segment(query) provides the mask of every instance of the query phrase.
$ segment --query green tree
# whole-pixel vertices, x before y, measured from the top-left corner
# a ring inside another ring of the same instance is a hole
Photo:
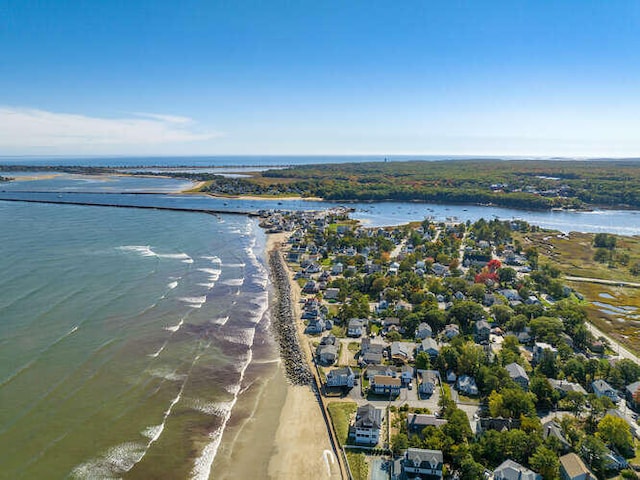
[[[559,460],[557,455],[555,452],[544,446],[539,446],[536,450],[533,456],[529,459],[529,463],[532,469],[542,475],[544,480],[557,480],[559,477]]]
[[[458,444],[460,443],[464,443],[472,437],[472,432],[468,418],[465,412],[457,408],[449,410],[447,417],[448,422],[441,427],[444,434],[452,439],[454,443]]]
[[[425,352],[419,352],[416,357],[416,360],[415,365],[416,369],[425,370],[431,369],[431,360],[429,354]]]
[[[579,442],[578,451],[580,456],[591,469],[597,474],[601,476],[604,473],[607,461],[606,457],[608,450],[604,443],[599,439],[591,435],[586,435],[580,443]]]
[[[625,420],[616,416],[606,414],[598,424],[597,431],[597,436],[608,445],[615,448],[622,453],[633,455],[633,438],[629,426]]]
[[[398,433],[393,436],[391,440],[391,448],[395,456],[399,455],[409,447],[409,440],[406,434],[402,433]]]
[[[475,480],[483,478],[485,469],[484,469],[483,465],[475,461],[471,455],[465,456],[460,465],[460,480]]]

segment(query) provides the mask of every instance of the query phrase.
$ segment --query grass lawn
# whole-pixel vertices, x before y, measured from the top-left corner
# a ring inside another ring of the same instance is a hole
[[[328,409],[330,417],[340,444],[341,445],[347,444],[348,438],[350,420],[357,409],[356,403],[352,402],[333,402],[328,404]]]
[[[355,353],[356,351],[357,353],[360,349],[360,344],[357,342],[349,342],[348,346],[348,350]]]
[[[346,454],[349,465],[350,470],[354,480],[367,480],[368,476],[368,466],[365,457],[364,453],[357,453],[348,451]]]

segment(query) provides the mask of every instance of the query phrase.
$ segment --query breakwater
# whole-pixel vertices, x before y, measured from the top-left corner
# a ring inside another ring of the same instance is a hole
[[[311,384],[313,377],[301,347],[297,332],[296,321],[293,310],[293,302],[289,277],[286,266],[280,252],[276,249],[270,252],[268,260],[271,274],[276,293],[276,298],[273,310],[273,323],[275,334],[279,344],[280,354],[285,366],[285,371],[288,381],[295,385],[307,385]]]
[[[259,216],[259,213],[254,211],[234,210],[213,209],[173,207],[154,205],[136,205],[101,202],[89,202],[45,199],[5,198],[0,195],[0,201],[14,202],[33,203],[56,204],[89,206],[119,208],[124,208],[145,209],[184,212],[191,212],[211,214],[215,215],[220,214],[231,214],[246,215],[252,217]]]

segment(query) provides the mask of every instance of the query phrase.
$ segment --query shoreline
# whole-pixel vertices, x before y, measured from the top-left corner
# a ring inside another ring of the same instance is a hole
[[[293,282],[290,271],[282,258],[280,246],[288,237],[287,233],[267,234],[263,257],[268,267],[271,282],[269,309],[271,321],[270,329],[278,356],[273,362],[275,367],[271,376],[263,381],[250,384],[234,409],[242,418],[236,425],[231,425],[226,432],[210,473],[209,479],[261,478],[278,479],[319,478],[333,480],[342,479],[331,445],[326,425],[322,417],[316,394],[311,387],[311,374],[309,368],[308,346],[301,342],[300,325],[298,321],[300,293],[298,285]],[[294,344],[298,344],[298,352],[293,359],[290,351]],[[284,318],[276,318],[280,313]]]

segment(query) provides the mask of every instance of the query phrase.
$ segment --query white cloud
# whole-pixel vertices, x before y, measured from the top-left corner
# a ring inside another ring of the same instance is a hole
[[[94,117],[78,114],[59,113],[35,109],[0,106],[0,148],[12,150],[78,148],[85,150],[94,146],[99,150],[105,146],[114,147],[145,147],[173,143],[200,142],[223,136],[219,132],[201,131],[192,119],[185,117],[146,113],[137,113],[119,118],[106,118]]]

